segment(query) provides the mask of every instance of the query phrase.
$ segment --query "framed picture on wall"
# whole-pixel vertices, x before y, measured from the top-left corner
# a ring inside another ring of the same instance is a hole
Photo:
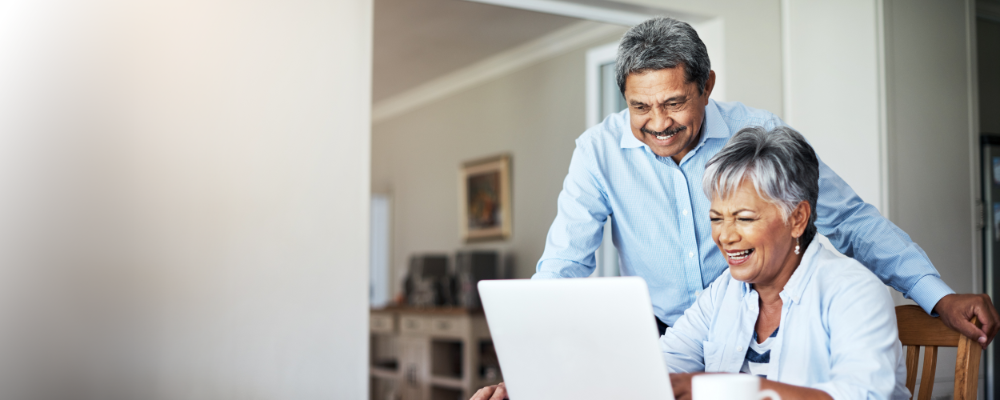
[[[460,232],[465,242],[505,239],[511,235],[512,215],[510,181],[510,155],[504,155],[467,162],[462,167],[459,174],[459,216]]]

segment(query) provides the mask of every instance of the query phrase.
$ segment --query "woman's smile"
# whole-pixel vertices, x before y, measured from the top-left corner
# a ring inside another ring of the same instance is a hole
[[[743,264],[753,255],[754,249],[750,249],[740,250],[726,250],[727,259],[729,266],[738,266]]]

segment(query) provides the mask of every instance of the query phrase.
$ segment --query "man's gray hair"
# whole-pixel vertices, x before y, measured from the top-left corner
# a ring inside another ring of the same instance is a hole
[[[803,248],[810,243],[816,232],[816,204],[819,192],[819,162],[814,150],[801,134],[788,127],[780,126],[770,131],[757,127],[744,128],[735,134],[720,152],[708,161],[703,179],[703,190],[708,198],[727,198],[734,193],[745,179],[753,183],[758,195],[777,206],[786,222],[792,211],[803,201],[808,201],[811,208],[808,224],[800,240]]]
[[[624,95],[627,76],[633,73],[672,68],[683,65],[687,82],[696,82],[700,94],[704,94],[708,80],[711,67],[707,49],[695,30],[688,23],[665,17],[657,17],[645,21],[629,29],[621,39],[618,49],[616,64],[616,79],[620,90]]]

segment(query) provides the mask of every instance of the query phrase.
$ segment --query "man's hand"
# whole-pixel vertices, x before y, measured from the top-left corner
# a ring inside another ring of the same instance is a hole
[[[696,373],[673,373],[669,374],[671,384],[676,400],[692,400],[691,385],[693,376],[701,374],[704,372],[700,372]]]
[[[943,297],[932,310],[939,315],[943,323],[950,328],[976,341],[985,349],[1000,329],[1000,318],[989,296],[985,294],[951,294]],[[982,330],[969,321],[974,315],[982,325]]]
[[[502,382],[497,385],[488,386],[480,389],[469,400],[501,400],[508,399],[505,384]]]

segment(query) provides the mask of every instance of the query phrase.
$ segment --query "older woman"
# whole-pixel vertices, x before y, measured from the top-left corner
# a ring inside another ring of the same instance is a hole
[[[903,384],[905,370],[892,301],[882,281],[858,262],[831,252],[818,241],[815,224],[819,171],[817,155],[801,135],[786,126],[768,132],[760,128],[747,128],[735,134],[724,148],[708,162],[702,186],[711,203],[710,215],[713,239],[730,265],[660,339],[677,399],[690,398],[691,375],[706,372],[748,373],[762,377],[762,387],[775,390],[785,399],[906,399],[910,395]]]

